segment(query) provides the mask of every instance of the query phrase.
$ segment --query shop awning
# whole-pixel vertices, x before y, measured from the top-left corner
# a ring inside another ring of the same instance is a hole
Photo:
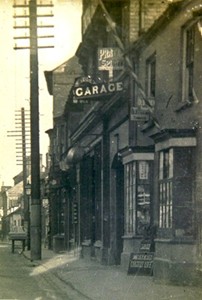
[[[63,171],[67,171],[71,169],[71,168],[74,164],[79,162],[82,158],[84,154],[84,149],[82,147],[78,146],[73,146],[75,147],[70,148],[67,153],[65,157],[59,162],[60,169]]]
[[[84,154],[84,149],[82,147],[78,146],[73,146],[75,147],[70,148],[65,159],[65,162],[69,165],[75,164],[75,163],[79,162],[82,158]]]

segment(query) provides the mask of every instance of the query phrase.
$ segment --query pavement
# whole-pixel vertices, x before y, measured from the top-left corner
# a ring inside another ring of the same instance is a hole
[[[120,266],[105,266],[93,260],[85,259],[80,257],[79,253],[75,252],[65,252],[57,254],[46,248],[42,248],[42,259],[37,261],[32,261],[33,273],[47,273],[60,280],[65,285],[75,291],[80,295],[79,299],[98,300],[150,300],[166,300],[170,299],[181,300],[202,300],[202,287],[168,285],[157,283],[152,276],[128,275],[126,271],[122,270]],[[26,250],[23,254],[25,258],[30,260],[30,252]]]

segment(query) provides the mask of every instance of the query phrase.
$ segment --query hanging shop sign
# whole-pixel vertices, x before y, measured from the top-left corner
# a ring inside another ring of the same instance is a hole
[[[133,107],[132,106],[131,111],[130,117],[131,121],[141,122],[145,122],[148,121],[149,117],[149,113],[148,108],[144,107],[146,108],[140,107],[142,108],[138,107]]]
[[[98,48],[98,70],[102,71],[117,70],[123,70],[123,57],[122,53],[120,49],[115,47],[106,47],[102,48]]]
[[[88,101],[93,101],[91,100],[97,101],[106,99],[106,96],[109,96],[115,93],[123,91],[123,82],[119,81],[120,82],[111,82],[105,83],[107,82],[101,82],[97,83],[89,76],[85,77],[83,77],[78,79],[75,83],[73,89],[73,103],[88,103]]]

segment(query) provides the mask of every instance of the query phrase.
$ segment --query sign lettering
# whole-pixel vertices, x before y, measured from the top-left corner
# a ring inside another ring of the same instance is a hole
[[[137,274],[152,275],[153,265],[153,263],[154,253],[152,252],[148,253],[131,253],[130,259],[129,263],[128,274]]]
[[[146,109],[142,107],[142,108],[137,107],[133,107],[132,106],[131,111],[130,117],[131,121],[142,122],[148,121],[149,117],[148,111],[147,107]]]
[[[114,47],[110,48],[104,47],[106,48],[98,48],[98,69],[101,71],[118,70],[122,70],[123,68],[123,56],[120,49]]]
[[[114,93],[123,91],[123,83],[121,82],[108,82],[110,83],[92,84],[77,86],[75,86],[73,90],[74,99],[76,100],[81,99],[86,99],[94,97],[96,97],[104,95],[109,95]]]

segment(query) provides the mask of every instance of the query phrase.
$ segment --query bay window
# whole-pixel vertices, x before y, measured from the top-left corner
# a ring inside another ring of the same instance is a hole
[[[193,235],[193,220],[194,216],[193,211],[194,206],[193,199],[193,166],[192,162],[193,154],[193,147],[172,147],[174,148],[165,149],[159,152],[159,222],[159,232],[166,230],[176,237],[188,236]]]
[[[125,165],[125,185],[126,205],[126,209],[125,234],[132,235],[144,235],[146,231],[150,224],[151,197],[151,182],[152,162],[140,160],[141,161],[133,161]]]

